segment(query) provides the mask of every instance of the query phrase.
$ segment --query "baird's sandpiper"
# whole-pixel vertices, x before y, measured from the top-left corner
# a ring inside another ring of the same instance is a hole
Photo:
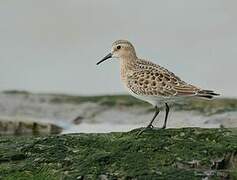
[[[117,58],[120,60],[121,74],[121,78],[125,86],[132,95],[137,98],[148,102],[155,107],[155,113],[147,128],[151,128],[154,126],[152,124],[155,119],[159,113],[159,107],[165,106],[166,111],[164,123],[162,127],[163,129],[166,128],[167,120],[169,112],[169,103],[174,102],[179,99],[191,97],[198,97],[210,99],[218,95],[220,95],[211,90],[204,90],[202,89],[187,83],[182,80],[173,73],[166,69],[158,65],[146,60],[138,58],[134,47],[129,41],[125,40],[116,40],[112,45],[112,49],[110,53],[97,63],[97,65],[110,58]]]

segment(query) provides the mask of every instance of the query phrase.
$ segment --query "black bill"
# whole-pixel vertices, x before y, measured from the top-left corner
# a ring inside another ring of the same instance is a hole
[[[98,65],[106,60],[110,58],[112,58],[112,53],[109,53],[109,54],[105,56],[102,60],[97,63],[96,65]]]

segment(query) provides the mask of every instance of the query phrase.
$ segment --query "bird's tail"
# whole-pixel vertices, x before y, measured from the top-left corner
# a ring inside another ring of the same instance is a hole
[[[211,90],[202,90],[198,91],[198,92],[197,96],[199,97],[208,98],[206,99],[211,99],[215,96],[219,96],[221,94],[218,94]]]

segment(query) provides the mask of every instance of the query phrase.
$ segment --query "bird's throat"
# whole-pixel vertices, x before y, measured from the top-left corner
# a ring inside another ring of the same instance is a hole
[[[134,72],[136,65],[136,59],[134,58],[122,58],[120,59],[120,63],[121,79],[124,81],[126,81],[127,77]]]

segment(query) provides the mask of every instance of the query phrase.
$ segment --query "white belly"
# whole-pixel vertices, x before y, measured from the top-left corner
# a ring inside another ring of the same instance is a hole
[[[150,96],[138,95],[134,93],[134,92],[129,89],[128,88],[129,93],[136,98],[137,98],[141,100],[145,101],[153,105],[154,106],[163,106],[164,103],[162,103],[163,99],[162,97],[162,99],[158,97]]]
[[[184,98],[182,97],[167,97],[155,96],[147,95],[149,96],[142,95],[138,95],[134,93],[134,92],[129,89],[128,88],[129,93],[136,98],[140,99],[141,100],[145,101],[153,105],[154,106],[161,107],[165,105],[165,103],[175,103],[173,102],[178,101]]]

